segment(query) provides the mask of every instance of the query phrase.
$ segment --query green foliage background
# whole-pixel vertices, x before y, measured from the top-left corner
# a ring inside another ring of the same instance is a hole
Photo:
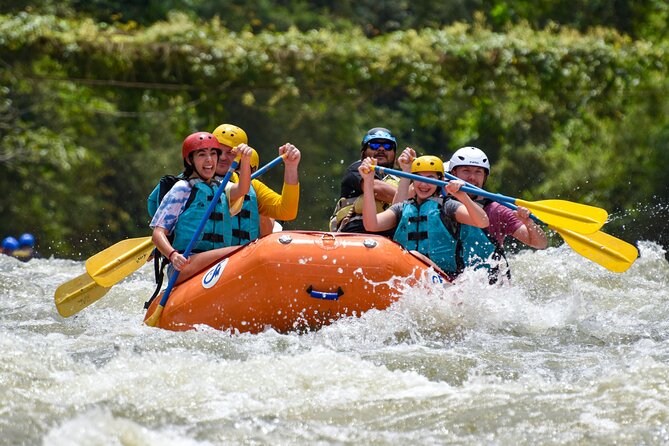
[[[180,171],[180,142],[195,130],[213,130],[219,123],[232,122],[244,128],[265,162],[273,159],[280,144],[289,141],[300,147],[302,196],[299,218],[285,226],[290,229],[324,229],[338,193],[341,173],[359,154],[359,141],[367,128],[384,125],[399,136],[400,145],[448,158],[459,146],[474,145],[486,150],[494,165],[487,189],[530,200],[562,198],[607,208],[613,217],[605,230],[628,241],[651,239],[667,245],[669,191],[664,177],[669,166],[668,44],[665,26],[669,11],[664,1],[585,1],[578,13],[572,2],[455,1],[439,8],[432,2],[315,2],[255,0],[251,2],[190,0],[135,2],[114,1],[24,2],[0,2],[0,152],[0,236],[31,231],[38,236],[43,254],[82,258],[127,237],[147,235],[146,197],[161,175]],[[266,182],[280,191],[281,167],[265,176]]]

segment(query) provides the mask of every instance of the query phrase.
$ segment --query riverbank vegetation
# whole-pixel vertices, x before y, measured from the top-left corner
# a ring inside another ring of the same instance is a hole
[[[562,198],[606,208],[613,216],[605,230],[630,242],[645,238],[667,244],[669,193],[665,176],[669,163],[669,42],[666,35],[667,6],[658,1],[624,2],[590,1],[585,12],[559,17],[550,2],[459,1],[439,13],[426,2],[412,2],[412,11],[398,2],[384,2],[386,10],[374,9],[374,2],[260,2],[255,10],[241,2],[182,1],[150,2],[138,9],[132,1],[70,1],[31,7],[28,2],[0,2],[0,164],[0,236],[29,230],[37,234],[44,254],[83,258],[126,237],[148,235],[146,197],[162,174],[180,172],[180,141],[193,130],[212,130],[222,122],[236,123],[248,132],[251,145],[260,151],[261,164],[275,158],[277,147],[288,140],[300,148],[302,196],[298,219],[285,225],[289,229],[324,229],[338,194],[341,174],[359,155],[359,142],[366,129],[379,125],[392,129],[402,146],[448,158],[459,146],[474,145],[486,151],[494,164],[487,189],[530,200]],[[280,191],[281,167],[266,175],[266,182]],[[629,5],[626,11],[604,8],[608,4]],[[213,5],[227,5],[225,13]]]

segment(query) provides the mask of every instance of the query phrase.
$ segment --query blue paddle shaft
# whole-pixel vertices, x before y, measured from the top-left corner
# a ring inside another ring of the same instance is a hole
[[[449,181],[445,181],[436,179],[413,174],[397,170],[379,166],[375,166],[375,170],[384,173],[390,174],[409,179],[436,185],[442,187],[447,185]],[[468,183],[467,183],[459,189],[465,192],[489,198],[495,201],[502,202],[515,203],[516,199],[499,194],[492,193],[478,188]],[[445,176],[451,180],[458,180],[458,178],[446,173]]]
[[[519,207],[511,202],[505,201],[499,201],[499,203],[507,207],[512,210],[517,210]],[[465,182],[467,186],[477,190],[476,194],[483,195],[479,192],[485,192],[485,191],[469,183]],[[545,224],[539,219],[535,215],[531,214],[530,216],[535,222],[541,224]],[[451,174],[445,172],[445,176],[451,180],[458,180],[458,178]]]

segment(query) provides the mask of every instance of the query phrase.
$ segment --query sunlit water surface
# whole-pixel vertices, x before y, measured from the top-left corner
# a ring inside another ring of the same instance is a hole
[[[205,328],[181,334],[143,326],[143,303],[153,288],[152,269],[147,266],[116,286],[99,301],[68,320],[59,316],[52,301],[56,286],[84,272],[83,262],[41,258],[25,264],[1,255],[0,264],[0,445],[248,445],[351,444],[400,445],[669,444],[669,268],[662,249],[654,243],[641,243],[641,257],[625,274],[613,274],[562,247],[539,252],[526,251],[512,257],[514,284],[503,288],[488,286],[478,273],[466,273],[455,286],[437,290],[426,285],[412,289],[387,311],[372,311],[307,334],[279,334],[270,330],[258,335],[234,334]]]

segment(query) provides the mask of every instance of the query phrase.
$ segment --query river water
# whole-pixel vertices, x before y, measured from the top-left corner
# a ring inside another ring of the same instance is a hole
[[[258,335],[234,334],[207,329],[178,333],[143,326],[143,302],[152,291],[152,269],[146,266],[116,286],[102,299],[69,319],[59,317],[52,300],[56,286],[84,272],[84,262],[43,258],[24,263],[0,255],[0,445],[363,445],[528,445],[599,444],[642,445],[669,444],[669,267],[662,247],[648,241],[640,244],[641,257],[625,274],[612,274],[562,246],[539,252],[524,251],[511,257],[514,284],[503,288],[489,286],[476,272],[466,273],[455,286],[428,291],[427,285],[412,289],[387,311],[372,311],[307,334],[279,334],[270,330]]]

